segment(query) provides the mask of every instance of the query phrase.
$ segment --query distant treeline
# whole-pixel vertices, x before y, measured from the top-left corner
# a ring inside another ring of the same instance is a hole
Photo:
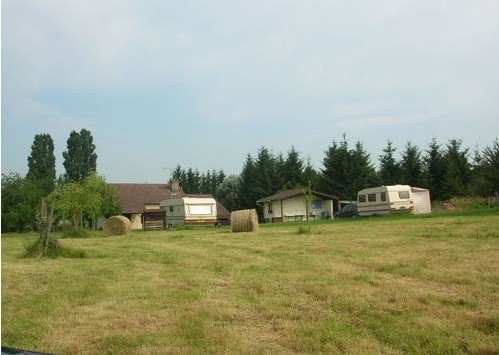
[[[453,197],[468,196],[490,196],[497,195],[499,191],[499,142],[496,138],[490,146],[470,152],[469,148],[463,148],[461,140],[451,139],[444,146],[433,138],[424,150],[408,142],[401,152],[399,160],[396,156],[397,149],[389,139],[378,160],[377,169],[370,154],[366,151],[362,142],[357,141],[352,147],[344,136],[340,142],[333,141],[325,152],[321,168],[317,170],[292,146],[285,156],[281,153],[276,154],[265,147],[259,147],[256,156],[247,155],[240,175],[226,176],[222,170],[209,172],[202,174],[191,168],[183,169],[179,164],[172,175],[174,179],[180,180],[185,192],[212,194],[230,210],[255,207],[255,201],[283,190],[295,188],[308,188],[330,194],[345,200],[354,200],[358,191],[364,188],[382,185],[405,184],[429,189],[433,200],[444,201]]]
[[[379,156],[373,158],[365,149],[363,143],[358,140],[352,147],[344,134],[341,142],[333,141],[325,152],[321,167],[317,169],[292,146],[286,154],[273,152],[262,145],[254,156],[247,154],[240,175],[227,175],[221,170],[213,170],[202,173],[191,167],[185,169],[179,163],[172,173],[171,179],[179,180],[184,191],[191,194],[212,194],[230,211],[255,207],[256,200],[287,189],[306,188],[337,196],[340,200],[354,200],[358,191],[364,188],[382,185],[405,184],[429,189],[433,200],[442,201],[461,196],[497,196],[499,189],[499,142],[497,137],[492,143],[481,150],[472,151],[462,146],[462,140],[452,139],[442,145],[433,138],[424,150],[408,142],[396,159],[397,149],[390,139]],[[35,136],[28,161],[28,173],[24,177],[14,171],[2,175],[2,232],[35,229],[40,199],[50,197],[58,203],[58,208],[75,216],[75,226],[82,225],[83,219],[95,218],[100,213],[104,215],[119,211],[115,194],[103,188],[99,190],[100,197],[93,198],[92,206],[87,200],[90,194],[85,190],[86,186],[102,185],[103,179],[97,175],[97,154],[91,133],[83,128],[80,132],[72,131],[67,141],[67,150],[63,152],[65,173],[56,179],[54,149],[53,141],[49,134],[39,134]],[[373,162],[374,158],[378,163],[376,168]],[[97,189],[88,187],[92,192]],[[76,196],[82,197],[76,202]]]

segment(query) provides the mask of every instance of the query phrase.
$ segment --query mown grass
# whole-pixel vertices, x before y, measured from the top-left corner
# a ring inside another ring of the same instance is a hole
[[[457,354],[461,353],[494,354],[499,352],[499,215],[496,210],[483,213],[368,218],[302,224],[298,223],[263,225],[257,233],[232,233],[226,228],[210,228],[134,233],[130,236],[105,238],[101,235],[83,239],[59,239],[60,243],[70,248],[85,251],[85,257],[78,259],[59,258],[25,259],[20,257],[26,245],[36,239],[36,235],[2,235],[2,345],[61,354],[98,354],[313,353]]]

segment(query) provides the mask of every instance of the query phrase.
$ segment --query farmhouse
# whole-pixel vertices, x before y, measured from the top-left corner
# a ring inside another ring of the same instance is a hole
[[[273,222],[281,222],[303,220],[311,220],[330,219],[334,216],[335,206],[337,207],[338,197],[315,191],[304,189],[295,189],[283,191],[256,201],[258,205],[262,206],[263,210],[263,217],[264,221]]]
[[[189,197],[213,197],[210,195],[196,195],[186,194],[180,185],[178,181],[173,181],[167,184],[147,183],[109,183],[108,185],[117,189],[119,197],[118,199],[124,216],[130,219],[132,229],[165,228],[164,222],[165,210],[160,207],[160,202],[167,199]],[[217,202],[217,219],[220,224],[226,224],[229,220],[230,214],[224,206]]]

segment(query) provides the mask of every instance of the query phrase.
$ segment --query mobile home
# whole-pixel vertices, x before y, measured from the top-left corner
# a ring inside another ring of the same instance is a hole
[[[390,186],[383,186],[364,189],[358,192],[357,201],[357,208],[360,216],[381,215],[396,212],[420,214],[431,212],[431,207],[429,193],[427,189],[418,188],[407,185],[394,185]]]
[[[172,227],[183,224],[211,224],[215,225],[217,222],[217,204],[214,198],[200,197],[185,197],[181,198],[177,198],[164,200],[160,202],[160,207],[166,211],[166,224],[168,227]]]

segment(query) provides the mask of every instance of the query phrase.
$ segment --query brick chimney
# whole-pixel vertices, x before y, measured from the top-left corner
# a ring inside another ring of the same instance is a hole
[[[170,185],[170,190],[175,193],[176,191],[177,193],[180,189],[180,182],[177,180],[171,180]]]

